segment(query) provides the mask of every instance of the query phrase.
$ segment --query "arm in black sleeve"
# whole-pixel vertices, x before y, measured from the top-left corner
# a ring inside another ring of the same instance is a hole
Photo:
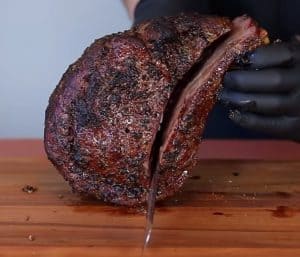
[[[135,9],[134,16],[134,25],[138,24],[145,20],[163,16],[175,15],[184,12],[192,12],[194,11],[209,15],[210,11],[211,0],[197,0],[199,1],[191,0],[171,0],[173,1],[167,0],[140,0]]]

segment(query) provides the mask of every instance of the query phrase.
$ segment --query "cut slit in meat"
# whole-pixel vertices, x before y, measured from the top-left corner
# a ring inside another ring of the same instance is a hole
[[[157,180],[165,182],[159,184],[160,191],[164,191],[167,195],[171,195],[181,186],[185,176],[184,171],[192,166],[195,161],[195,155],[197,151],[208,115],[215,103],[217,94],[221,87],[222,80],[225,73],[233,62],[239,57],[247,52],[252,50],[262,43],[262,41],[267,40],[267,35],[266,31],[259,29],[254,23],[252,19],[246,16],[236,18],[233,22],[233,28],[226,40],[219,44],[216,49],[208,59],[207,57],[202,67],[192,81],[186,85],[173,109],[172,117],[163,129],[163,134],[158,158],[159,166],[159,172],[162,176]],[[172,163],[169,163],[168,156],[174,152],[177,165],[177,173],[172,173],[172,179],[167,171],[172,169]],[[169,180],[167,187],[165,180]],[[163,197],[158,195],[159,199]]]
[[[197,73],[200,67],[204,64],[206,59],[210,56],[218,45],[228,34],[231,31],[229,27],[224,27],[223,31],[204,47],[203,47],[199,53],[200,58],[198,60],[187,72],[174,88],[169,98],[161,118],[158,130],[153,140],[152,145],[149,161],[150,162],[145,165],[150,168],[147,168],[152,179],[154,172],[157,168],[159,164],[159,153],[162,143],[164,135],[164,131],[168,125],[170,121],[173,111],[182,94],[182,92],[186,86]]]
[[[165,140],[166,134],[166,130],[170,124],[173,120],[172,116],[177,107],[178,103],[182,98],[183,92],[193,79],[198,73],[200,68],[206,63],[206,61],[211,55],[219,44],[221,42],[228,36],[230,31],[229,28],[226,32],[226,29],[223,34],[218,38],[210,45],[206,48],[204,53],[202,53],[201,57],[195,65],[186,73],[182,79],[176,86],[173,90],[167,104],[161,119],[160,126],[155,136],[152,147],[151,152],[149,164],[149,172],[151,177],[150,186],[150,190],[148,198],[150,202],[154,199],[155,200],[157,188],[155,188],[157,183],[158,177],[157,171],[159,168],[160,154],[162,145]],[[147,214],[151,213],[151,211],[154,207],[148,210]]]

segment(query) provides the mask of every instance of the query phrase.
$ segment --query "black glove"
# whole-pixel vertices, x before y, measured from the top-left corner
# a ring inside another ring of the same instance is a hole
[[[227,72],[224,79],[224,88],[219,97],[223,103],[233,109],[229,116],[232,121],[243,127],[275,135],[285,139],[300,140],[300,39],[285,43],[276,43],[259,48],[248,56],[249,63],[241,69]]]

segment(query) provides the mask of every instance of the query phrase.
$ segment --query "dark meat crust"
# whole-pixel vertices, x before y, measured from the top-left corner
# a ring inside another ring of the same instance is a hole
[[[222,35],[230,30],[231,23],[228,19],[217,17],[204,17],[194,14],[170,18],[161,18],[144,23],[128,31],[104,37],[95,41],[74,64],[69,67],[51,96],[46,114],[44,137],[45,147],[48,157],[76,192],[94,196],[108,202],[127,205],[133,205],[145,202],[149,185],[150,176],[148,168],[152,144],[159,127],[164,110],[171,93],[176,84],[195,62],[199,60],[203,50],[212,42]]]
[[[201,138],[207,117],[215,102],[217,94],[221,87],[221,83],[224,75],[232,63],[247,52],[252,50],[264,43],[266,36],[266,31],[259,29],[252,19],[246,16],[237,17],[233,22],[233,30],[225,41],[221,43],[205,63],[199,73],[200,76],[190,82],[195,89],[192,93],[188,92],[189,84],[183,93],[190,96],[183,97],[177,107],[176,114],[171,118],[175,121],[164,132],[166,137],[164,145],[161,149],[160,160],[158,194],[157,199],[163,199],[174,194],[182,185],[188,176],[188,172],[193,168],[196,163],[196,154],[201,141]]]

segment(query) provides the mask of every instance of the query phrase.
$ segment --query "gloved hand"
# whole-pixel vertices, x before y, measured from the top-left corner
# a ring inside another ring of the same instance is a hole
[[[281,43],[276,43],[259,48],[248,56],[248,64],[241,69],[227,72],[224,79],[224,87],[219,96],[220,101],[233,110],[229,116],[232,121],[243,127],[275,135],[285,139],[300,140],[300,43],[299,39],[291,42]]]

